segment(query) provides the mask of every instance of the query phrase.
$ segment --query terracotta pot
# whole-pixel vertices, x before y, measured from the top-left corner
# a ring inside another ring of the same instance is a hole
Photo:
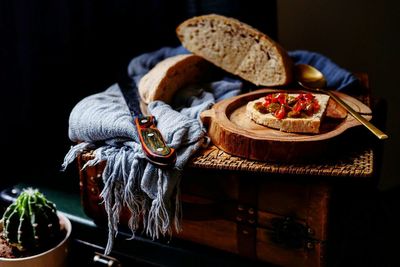
[[[0,266],[3,267],[46,267],[50,266],[55,267],[67,267],[67,258],[69,247],[69,241],[72,228],[70,220],[62,213],[58,212],[58,215],[60,219],[60,225],[65,228],[66,234],[63,240],[55,247],[42,253],[35,255],[27,257],[21,258],[14,258],[10,259],[6,258],[0,258]]]

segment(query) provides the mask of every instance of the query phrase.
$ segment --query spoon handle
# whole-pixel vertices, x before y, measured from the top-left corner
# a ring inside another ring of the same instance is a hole
[[[339,104],[344,108],[357,120],[367,128],[376,136],[381,140],[389,138],[388,137],[388,135],[387,135],[376,127],[357,112],[337,96],[335,94],[328,90],[323,90]]]

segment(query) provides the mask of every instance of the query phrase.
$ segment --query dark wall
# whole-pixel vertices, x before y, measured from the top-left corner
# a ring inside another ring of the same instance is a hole
[[[400,176],[398,168],[398,162],[400,147],[400,129],[399,125],[400,111],[398,107],[400,102],[400,94],[398,76],[400,57],[400,45],[399,24],[400,2],[390,0],[376,1],[372,0],[360,1],[349,1],[345,0],[327,1],[297,0],[280,0],[278,4],[278,11],[279,35],[281,43],[288,49],[306,49],[319,52],[329,57],[339,65],[351,71],[362,71],[369,75],[370,85],[374,97],[387,102],[387,121],[385,130],[390,138],[380,143],[384,146],[383,162],[380,183],[380,190],[388,190],[394,188],[400,188]],[[311,30],[307,25],[313,25]],[[364,134],[369,134],[367,130]]]
[[[96,0],[46,0],[42,1],[26,0],[0,0],[0,86],[2,103],[0,113],[1,124],[0,145],[4,159],[1,163],[2,177],[0,183],[34,179],[46,182],[55,180],[61,175],[59,171],[64,155],[72,144],[67,137],[69,114],[74,105],[85,96],[104,90],[114,82],[120,74],[124,72],[130,59],[136,55],[154,50],[166,45],[173,46],[179,45],[175,32],[176,26],[185,19],[198,14],[217,13],[235,17],[260,29],[272,37],[276,39],[276,1],[256,1],[256,3],[242,0],[224,1],[171,1],[151,0],[143,1],[121,0],[116,1]]]

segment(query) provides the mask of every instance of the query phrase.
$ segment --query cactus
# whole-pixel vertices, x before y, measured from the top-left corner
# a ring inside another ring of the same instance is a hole
[[[60,225],[55,204],[47,200],[44,195],[35,189],[29,188],[24,190],[15,201],[6,210],[2,218],[3,224],[3,235],[10,245],[16,248],[20,251],[24,251],[44,248],[50,244],[53,240],[59,236],[60,232]]]

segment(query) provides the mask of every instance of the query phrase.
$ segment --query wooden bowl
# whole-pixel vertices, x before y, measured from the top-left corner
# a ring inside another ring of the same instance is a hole
[[[321,125],[319,134],[304,134],[284,132],[257,124],[250,119],[246,114],[246,104],[250,101],[260,98],[270,93],[283,92],[283,90],[273,89],[261,89],[249,93],[226,99],[217,103],[209,110],[202,112],[201,119],[208,129],[208,133],[213,143],[221,149],[230,154],[254,160],[267,161],[288,161],[306,159],[318,157],[325,153],[329,153],[327,145],[335,145],[334,139],[350,128],[362,125],[349,114],[345,119],[337,120],[324,120]],[[360,101],[348,95],[336,91],[334,93],[357,111],[363,114],[372,114],[371,109]],[[284,90],[284,92],[298,93],[299,91],[291,90]],[[363,115],[366,119],[370,120],[373,115]]]

